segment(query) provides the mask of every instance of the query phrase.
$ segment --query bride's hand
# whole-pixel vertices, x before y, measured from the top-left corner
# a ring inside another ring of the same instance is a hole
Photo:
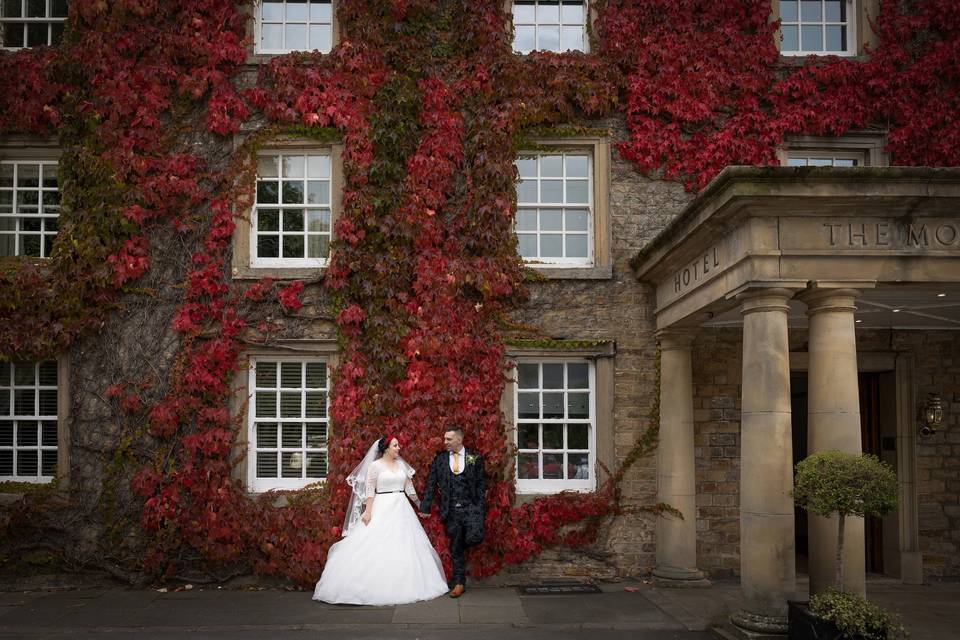
[[[364,525],[368,525],[371,519],[371,513],[369,510],[365,510],[362,515],[361,519],[364,524]]]

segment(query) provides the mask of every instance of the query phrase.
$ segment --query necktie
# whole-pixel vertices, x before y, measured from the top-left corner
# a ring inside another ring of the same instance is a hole
[[[453,472],[455,475],[460,473],[459,460],[459,453],[455,452],[453,454]]]

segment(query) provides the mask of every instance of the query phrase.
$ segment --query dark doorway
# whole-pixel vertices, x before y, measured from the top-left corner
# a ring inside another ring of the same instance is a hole
[[[893,417],[891,408],[893,404],[893,373],[861,372],[858,379],[860,398],[861,436],[863,451],[884,459],[889,459],[891,450],[895,448],[895,438],[888,434]],[[808,430],[807,416],[808,402],[807,372],[796,372],[791,375],[791,394],[793,457],[795,464],[808,456],[807,444]],[[866,571],[870,573],[885,573],[884,558],[884,528],[889,530],[881,519],[868,519],[865,526]],[[800,509],[795,509],[796,565],[798,573],[808,573],[808,558],[807,513]]]

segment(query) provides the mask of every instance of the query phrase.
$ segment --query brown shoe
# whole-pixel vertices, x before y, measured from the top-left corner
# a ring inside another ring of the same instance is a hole
[[[450,598],[459,598],[465,591],[465,587],[461,584],[456,584],[449,593]]]

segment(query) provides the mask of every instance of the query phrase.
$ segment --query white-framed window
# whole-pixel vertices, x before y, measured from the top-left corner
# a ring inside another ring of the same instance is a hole
[[[514,420],[518,453],[516,469],[517,490],[521,493],[551,493],[567,490],[589,491],[596,487],[596,379],[594,363],[586,360],[518,359],[516,365],[516,382],[514,386]]]
[[[0,480],[41,483],[50,482],[57,474],[58,440],[58,367],[56,361],[30,362],[0,362]]]
[[[255,493],[275,489],[297,489],[309,484],[325,480],[328,466],[328,444],[329,372],[326,360],[316,358],[264,356],[257,356],[250,359],[249,387],[252,398],[248,406],[248,488]]]
[[[517,187],[517,211],[515,227],[518,238],[518,250],[524,261],[542,266],[591,266],[594,258],[594,196],[592,155],[586,150],[558,151],[530,153],[522,152],[515,163],[519,176]]]
[[[50,257],[52,250],[53,242],[58,230],[58,220],[60,205],[60,196],[58,184],[58,165],[57,161],[17,160],[13,161],[0,161],[0,256],[17,256]]]
[[[286,151],[264,152],[257,156],[256,199],[252,216],[251,267],[320,267],[325,265],[329,256],[332,224],[331,193],[331,156],[328,151]]]
[[[68,0],[0,0],[0,40],[3,49],[15,49],[58,44],[61,39],[68,13]]]
[[[273,54],[283,54],[295,51],[318,51],[325,53],[331,52],[333,40],[333,6],[331,0],[258,0],[255,11],[256,19],[256,53]]]
[[[779,0],[780,28],[780,54],[804,56],[812,54],[829,55],[853,55],[857,54],[856,0]]]
[[[587,32],[588,6],[586,0],[515,0],[512,5],[514,36],[513,50],[524,55],[534,50],[560,52],[572,50],[577,51],[587,51],[589,44]]]
[[[853,152],[814,152],[789,152],[787,158],[787,166],[799,167],[800,166],[812,166],[823,167],[827,166],[840,167],[855,167],[864,166],[864,154]]]

